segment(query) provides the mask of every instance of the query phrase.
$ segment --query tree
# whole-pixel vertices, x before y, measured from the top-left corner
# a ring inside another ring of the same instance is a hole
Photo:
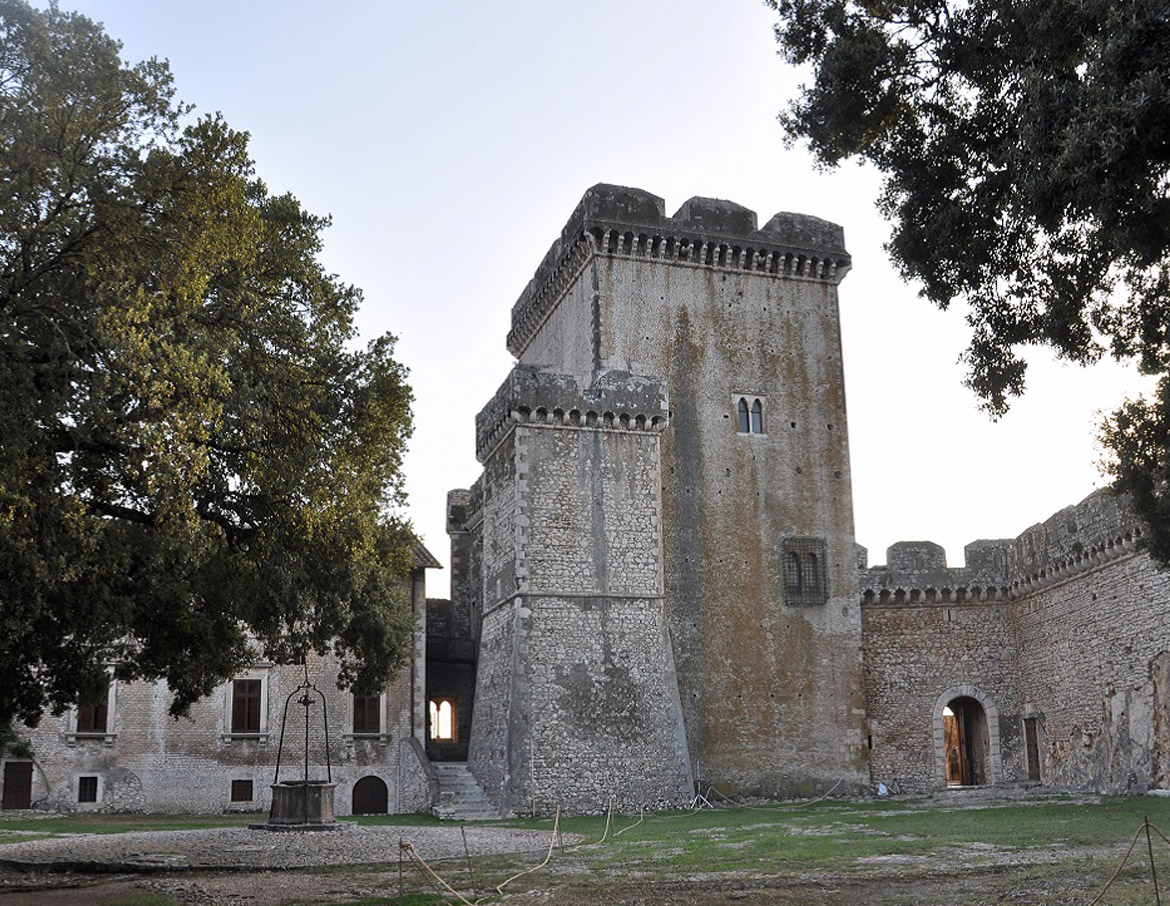
[[[879,205],[894,226],[888,250],[905,279],[919,281],[922,295],[944,309],[955,300],[967,302],[972,339],[966,354],[969,385],[996,416],[1024,389],[1026,346],[1045,346],[1080,364],[1109,353],[1161,378],[1157,402],[1131,401],[1107,421],[1102,434],[1119,487],[1130,491],[1152,531],[1153,553],[1170,561],[1170,500],[1165,498],[1170,469],[1170,228],[1170,18],[1164,0],[765,0],[780,15],[775,30],[783,55],[792,63],[811,67],[812,79],[780,118],[791,140],[805,140],[822,166],[855,157],[873,164],[885,177]],[[1134,432],[1145,440],[1138,454]]]
[[[166,62],[122,63],[119,44],[84,16],[0,0],[0,724],[13,717],[35,722],[46,706],[59,710],[105,684],[111,664],[119,678],[166,678],[178,714],[257,655],[288,663],[312,649],[338,653],[344,681],[369,690],[383,683],[408,654],[412,617],[402,587],[413,538],[393,509],[401,500],[401,459],[410,428],[411,395],[389,335],[353,349],[359,292],[325,273],[317,258],[327,220],[309,214],[289,195],[271,195],[255,174],[244,134],[231,130],[218,115],[195,119],[176,99]]]

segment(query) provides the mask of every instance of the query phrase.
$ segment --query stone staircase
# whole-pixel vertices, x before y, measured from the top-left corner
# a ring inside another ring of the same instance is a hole
[[[438,804],[431,811],[442,820],[477,820],[496,819],[503,817],[490,801],[468,768],[466,762],[431,762],[439,782]]]

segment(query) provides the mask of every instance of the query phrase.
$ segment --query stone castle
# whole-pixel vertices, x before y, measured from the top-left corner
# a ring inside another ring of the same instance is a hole
[[[1118,498],[1101,491],[1014,539],[969,544],[964,568],[947,569],[943,549],[926,541],[895,544],[884,566],[870,567],[854,536],[837,288],[851,266],[840,227],[813,217],[779,213],[761,227],[754,212],[726,201],[694,197],[668,217],[662,198],[634,189],[599,184],[587,192],[513,308],[508,346],[518,363],[476,419],[476,451],[484,473],[471,488],[449,493],[452,599],[424,600],[423,571],[438,564],[420,546],[411,588],[418,618],[413,665],[376,701],[332,693],[340,813],[427,809],[458,815],[465,796],[498,813],[680,807],[710,788],[724,795],[778,797],[865,793],[883,783],[906,792],[1020,783],[1115,792],[1170,786],[1170,581],[1140,549],[1141,528]],[[270,715],[297,669],[260,664],[178,725],[165,717],[166,690],[146,684],[111,690],[99,713],[90,703],[30,731],[35,757],[4,762],[4,807],[184,810],[266,807],[273,751]],[[178,777],[199,793],[177,796]]]

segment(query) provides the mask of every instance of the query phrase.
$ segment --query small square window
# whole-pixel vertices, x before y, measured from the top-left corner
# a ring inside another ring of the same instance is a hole
[[[237,779],[231,781],[231,802],[251,802],[253,799],[253,781],[249,779]]]
[[[98,782],[99,778],[96,776],[82,776],[78,778],[78,803],[96,803],[98,800]]]

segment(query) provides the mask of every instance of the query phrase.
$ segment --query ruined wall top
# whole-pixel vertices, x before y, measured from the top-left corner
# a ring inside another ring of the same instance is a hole
[[[590,254],[639,257],[687,265],[763,273],[774,276],[841,282],[852,261],[845,249],[843,228],[813,216],[778,212],[760,230],[755,212],[729,201],[699,197],[688,199],[672,217],[666,217],[664,199],[643,190],[599,183],[587,191],[512,309],[512,326],[506,345],[518,358]]]

